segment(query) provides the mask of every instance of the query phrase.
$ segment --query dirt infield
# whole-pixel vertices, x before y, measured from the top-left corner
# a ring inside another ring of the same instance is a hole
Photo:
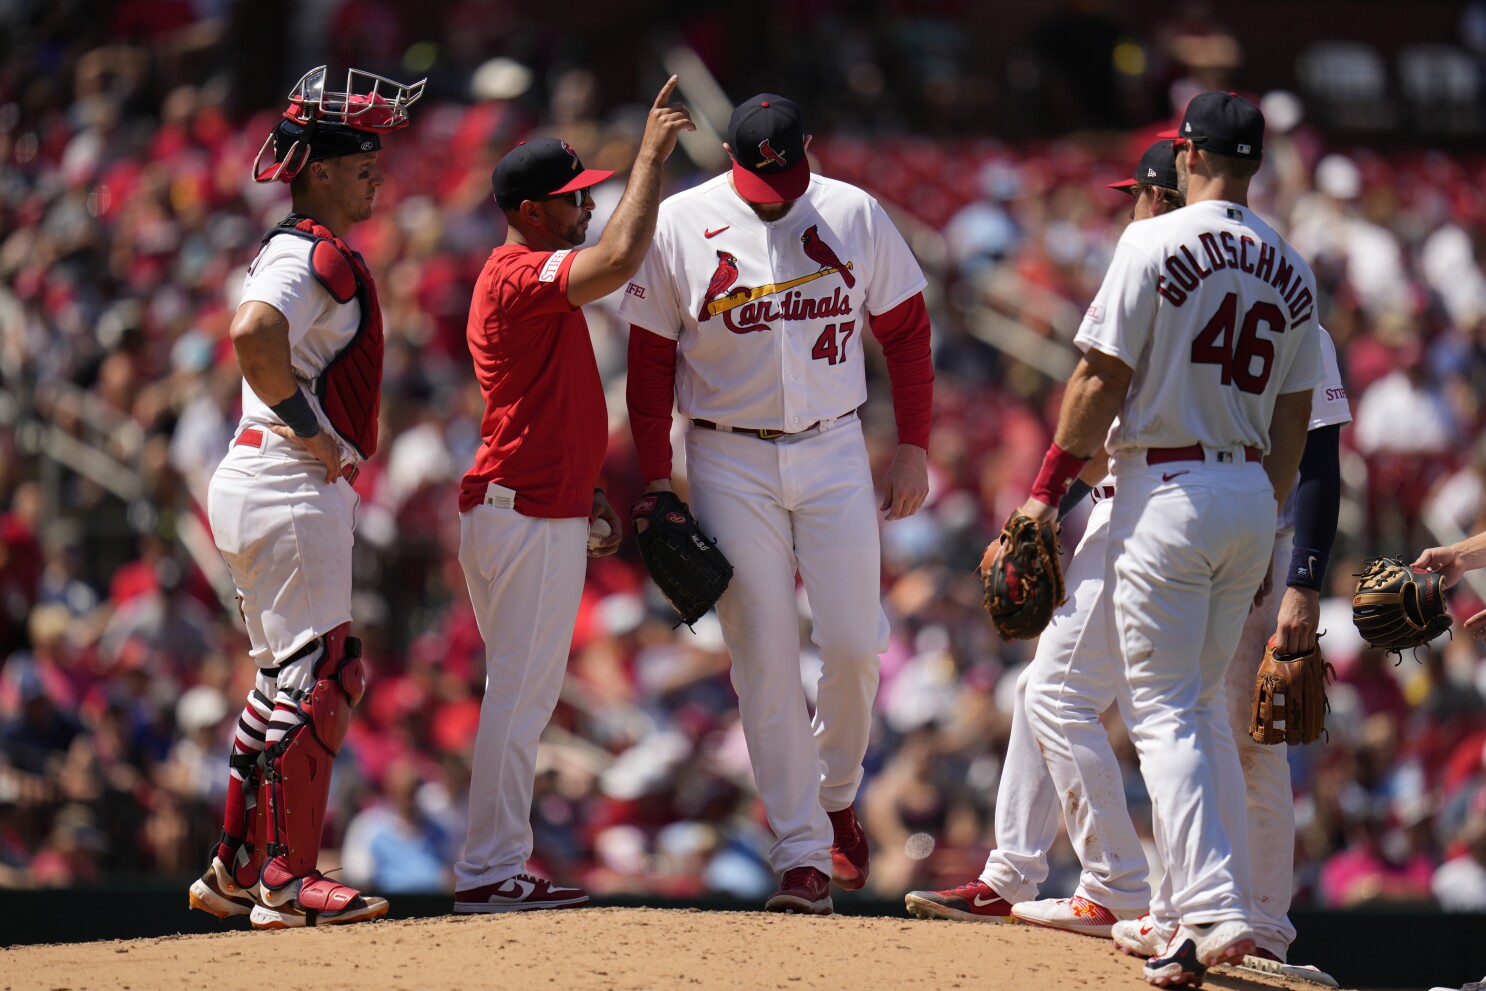
[[[158,988],[209,988],[213,991],[262,991],[266,979],[250,963],[267,955],[294,962],[295,972],[268,981],[324,991],[394,991],[573,988],[613,991],[665,989],[899,989],[904,987],[1049,991],[1058,989],[1145,988],[1139,961],[1117,954],[1110,942],[1014,925],[971,925],[876,917],[806,918],[759,913],[605,908],[515,915],[419,919],[279,932],[234,931],[215,935],[31,946],[0,950],[0,991],[141,991]],[[1316,991],[1318,985],[1222,968],[1209,972],[1204,987],[1248,991],[1277,988]]]

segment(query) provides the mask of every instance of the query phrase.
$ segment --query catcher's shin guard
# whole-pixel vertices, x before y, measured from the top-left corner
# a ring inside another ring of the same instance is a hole
[[[260,876],[265,903],[281,905],[300,896],[300,886],[294,882],[313,876],[318,857],[333,760],[348,730],[351,710],[361,699],[366,683],[359,640],[348,635],[349,623],[340,625],[319,639],[322,649],[313,669],[314,682],[307,692],[294,693],[299,723],[265,751],[266,767],[263,804],[266,808],[267,859]]]

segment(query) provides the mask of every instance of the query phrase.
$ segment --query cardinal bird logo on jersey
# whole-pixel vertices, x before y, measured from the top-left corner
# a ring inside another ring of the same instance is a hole
[[[758,151],[763,160],[757,163],[756,169],[771,163],[785,169],[788,165],[784,153],[778,152],[771,148],[770,140],[766,138],[758,144]]]
[[[731,288],[739,277],[738,261],[735,256],[723,249],[715,252],[719,260],[717,268],[711,278],[698,317],[699,322],[704,322],[710,319],[712,314],[708,311],[708,303]]]
[[[823,269],[833,268],[838,270],[847,288],[853,288],[855,284],[855,277],[849,269],[844,266],[833,249],[819,238],[818,225],[812,225],[802,234],[801,240],[804,252]]]

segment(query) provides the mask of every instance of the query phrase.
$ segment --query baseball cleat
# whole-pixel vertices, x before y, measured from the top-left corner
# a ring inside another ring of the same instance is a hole
[[[1141,958],[1147,958],[1158,955],[1170,941],[1170,934],[1162,932],[1151,915],[1147,914],[1136,919],[1117,922],[1111,928],[1111,936],[1116,946],[1122,953]]]
[[[781,889],[770,896],[765,905],[765,910],[769,912],[815,915],[832,915],[833,906],[829,891],[829,879],[824,872],[812,867],[797,867],[787,871],[783,874]]]
[[[202,877],[192,883],[189,890],[188,903],[191,909],[199,910],[223,919],[233,916],[250,914],[255,906],[261,904],[256,884],[249,888],[243,888],[236,884],[230,871],[220,858],[214,856],[211,864]]]
[[[1244,957],[1238,966],[1244,969],[1306,981],[1327,987],[1339,987],[1338,982],[1328,974],[1313,966],[1304,966],[1289,964],[1279,959],[1277,955],[1261,947]]]
[[[584,889],[554,885],[550,880],[522,873],[501,881],[475,888],[456,892],[453,911],[458,914],[477,914],[572,908],[586,904],[590,898]]]
[[[984,881],[978,879],[948,890],[914,890],[905,896],[905,906],[910,915],[929,920],[943,919],[948,920],[1000,923],[1014,922],[1011,905]]]
[[[1470,982],[1462,985],[1459,991],[1486,991],[1486,976],[1479,982]],[[1456,989],[1437,986],[1429,990],[1431,991],[1456,991]]]
[[[277,890],[265,889],[263,902],[254,906],[248,917],[254,929],[267,930],[351,924],[381,918],[387,914],[390,906],[386,899],[364,895],[355,889],[326,877],[317,870]]]
[[[832,869],[831,880],[844,889],[857,890],[865,887],[870,871],[870,856],[866,837],[851,805],[844,809],[828,813],[834,833],[834,841],[831,849]]]
[[[1015,919],[1028,924],[1099,938],[1109,938],[1114,924],[1121,921],[1135,920],[1147,914],[1146,909],[1126,910],[1112,910],[1079,895],[1062,899],[1043,899],[1018,903],[1012,907],[1011,914]]]
[[[1254,950],[1254,934],[1245,922],[1235,920],[1201,925],[1181,925],[1161,955],[1149,957],[1144,968],[1145,979],[1151,984],[1163,987],[1199,987],[1208,968],[1221,964],[1236,963]]]

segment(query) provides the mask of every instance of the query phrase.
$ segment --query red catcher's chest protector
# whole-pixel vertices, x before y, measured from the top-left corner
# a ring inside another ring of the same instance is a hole
[[[339,304],[348,305],[354,300],[360,305],[360,319],[355,335],[324,369],[316,381],[315,392],[335,431],[365,459],[376,453],[384,348],[382,317],[374,281],[361,256],[312,218],[292,213],[263,237],[264,246],[276,235],[292,234],[311,242],[310,261],[314,277]]]

